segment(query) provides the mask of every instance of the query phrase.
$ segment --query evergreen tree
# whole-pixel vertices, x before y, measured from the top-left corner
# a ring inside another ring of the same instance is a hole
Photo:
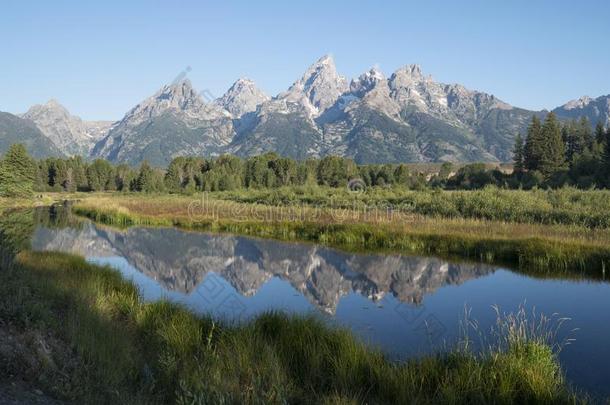
[[[81,156],[76,156],[68,159],[67,162],[67,166],[72,169],[72,175],[75,189],[77,190],[84,191],[88,189],[88,186],[86,174],[86,165]]]
[[[600,178],[601,182],[607,186],[605,187],[610,187],[610,125],[606,131],[601,165],[600,170],[601,173]]]
[[[136,178],[136,174],[134,170],[126,164],[121,164],[116,167],[115,172],[115,186],[116,190],[124,192],[130,191],[131,186]]]
[[[26,197],[31,196],[34,190],[34,185],[36,178],[36,163],[28,154],[24,145],[20,144],[15,144],[10,146],[4,157],[0,162],[0,196],[9,197]]]
[[[547,180],[554,174],[567,168],[566,165],[565,148],[561,134],[561,130],[555,114],[551,111],[547,116],[541,129],[542,148],[538,169]]]
[[[587,118],[584,115],[580,120],[578,125],[579,129],[579,133],[580,151],[581,154],[585,149],[591,149],[594,140],[593,135],[591,129],[591,124]]]
[[[596,125],[595,132],[595,139],[598,144],[603,144],[605,139],[605,135],[604,126],[601,121],[598,121]]]
[[[162,174],[154,169],[149,165],[147,161],[144,161],[141,165],[135,184],[136,191],[144,192],[146,193],[159,192],[164,190],[164,180]]]
[[[358,172],[352,161],[336,156],[326,156],[319,163],[317,173],[317,178],[320,185],[335,187],[345,186],[350,178]]]
[[[524,165],[527,170],[538,170],[542,156],[544,147],[544,140],[542,137],[542,133],[541,122],[537,116],[533,116],[530,124],[527,130],[527,135],[524,148]]]
[[[114,168],[108,161],[101,159],[96,159],[87,169],[86,174],[89,191],[99,191],[115,189],[114,180]]]
[[[521,134],[517,134],[513,151],[514,169],[515,173],[522,173],[525,167],[524,158],[524,144],[522,139]]]
[[[562,131],[562,136],[565,147],[566,160],[571,167],[576,159],[586,151],[590,151],[593,146],[593,139],[589,122],[585,117],[578,121],[573,120],[563,126]]]
[[[170,192],[180,192],[188,180],[185,171],[186,158],[182,157],[178,157],[173,159],[168,167],[167,172],[165,176],[165,184],[167,188]]]

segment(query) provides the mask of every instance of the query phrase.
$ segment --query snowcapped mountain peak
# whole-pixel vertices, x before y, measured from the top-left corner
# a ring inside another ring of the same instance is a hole
[[[583,96],[579,98],[574,100],[570,101],[563,106],[564,109],[569,110],[581,108],[585,107],[593,101],[592,97],[587,96]]]
[[[385,76],[378,67],[374,66],[369,70],[361,75],[356,79],[352,80],[350,84],[350,91],[358,97],[361,97],[368,92],[375,88],[378,84],[386,81]]]
[[[247,113],[255,111],[259,105],[270,99],[263,91],[259,89],[253,81],[247,78],[240,78],[233,84],[225,94],[214,102],[217,105],[228,111],[233,117],[238,118]]]
[[[329,55],[325,55],[309,67],[301,78],[297,81],[285,92],[278,96],[279,99],[285,99],[286,101],[302,103],[313,116],[318,115],[335,104],[339,97],[348,90],[347,80],[338,74],[336,68],[333,58]]]
[[[604,125],[610,126],[610,95],[606,95],[595,98],[584,96],[574,100],[570,101],[562,106],[558,107],[553,110],[558,116],[573,119],[578,119],[584,116],[592,123],[600,122]]]

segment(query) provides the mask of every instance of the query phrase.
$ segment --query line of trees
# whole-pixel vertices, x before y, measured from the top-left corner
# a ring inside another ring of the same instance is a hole
[[[27,196],[36,191],[111,191],[192,193],[198,191],[221,191],[248,188],[254,189],[287,186],[318,185],[343,188],[351,179],[359,178],[368,186],[400,186],[412,189],[431,187],[451,189],[476,189],[491,184],[507,188],[558,187],[569,183],[582,188],[597,187],[610,187],[610,130],[599,123],[593,131],[587,119],[560,124],[553,113],[549,113],[543,123],[534,115],[525,136],[517,136],[514,149],[514,173],[508,174],[496,169],[489,170],[484,164],[468,164],[455,171],[452,164],[444,163],[437,174],[431,177],[418,172],[411,172],[407,164],[382,164],[356,165],[352,160],[335,156],[299,161],[269,153],[244,159],[229,155],[206,159],[201,157],[176,157],[165,170],[152,167],[144,161],[137,169],[125,164],[114,165],[102,158],[89,162],[79,157],[42,159],[37,161],[29,157],[24,145],[12,145],[0,162],[0,195],[14,197]]]
[[[169,192],[221,191],[245,188],[259,189],[286,186],[321,185],[335,187],[345,186],[352,178],[361,178],[367,186],[382,186],[399,184],[412,188],[421,188],[427,184],[424,175],[410,172],[406,164],[356,165],[352,160],[334,156],[298,161],[280,156],[275,153],[268,153],[245,159],[230,155],[208,159],[200,157],[176,157],[165,170],[152,167],[145,162],[137,169],[124,164],[115,166],[105,160],[99,159],[89,163],[78,157],[66,159],[52,158],[44,159],[37,162],[37,175],[34,189],[41,191],[116,191]]]
[[[207,159],[199,157],[176,157],[165,170],[152,167],[145,161],[137,169],[125,164],[114,165],[102,158],[89,162],[79,157],[42,159],[37,161],[29,157],[23,145],[13,145],[0,162],[0,196],[27,196],[36,191],[50,191],[63,192],[86,191],[177,192],[191,193],[197,191],[221,191],[245,188],[259,189],[286,186],[320,185],[334,187],[345,187],[350,179],[359,178],[368,186],[385,186],[400,185],[411,188],[424,188],[427,180],[423,174],[411,172],[406,164],[356,165],[352,160],[334,156],[298,161],[270,153],[243,159],[230,155]],[[452,169],[445,164],[447,174]]]
[[[535,115],[528,128],[525,140],[521,135],[517,136],[514,149],[515,177],[524,182],[535,182],[539,184],[557,187],[565,184],[569,184],[584,188],[593,187],[610,187],[610,127],[606,128],[599,122],[593,131],[588,118],[583,118],[562,124],[559,123],[554,113],[550,112],[542,123]]]

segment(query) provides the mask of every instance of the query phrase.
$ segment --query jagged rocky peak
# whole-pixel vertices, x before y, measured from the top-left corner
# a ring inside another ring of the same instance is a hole
[[[302,78],[295,82],[286,92],[279,95],[278,98],[286,99],[287,101],[300,102],[305,104],[313,115],[318,115],[335,104],[339,97],[348,90],[347,80],[342,76],[337,73],[336,67],[333,59],[329,54],[321,58],[307,69]]]
[[[567,110],[577,109],[579,108],[583,108],[590,104],[593,100],[591,97],[587,96],[583,96],[579,98],[574,100],[570,101],[563,106],[562,107]]]
[[[600,122],[604,125],[610,125],[610,95],[606,95],[595,98],[584,96],[574,100],[572,100],[562,106],[558,107],[553,110],[559,117],[571,119],[578,119],[582,117],[586,117],[593,124]]]
[[[179,82],[172,83],[164,86],[152,96],[143,101],[126,114],[122,121],[129,121],[129,125],[135,125],[148,119],[154,118],[166,113],[172,113],[185,118],[187,122],[194,120],[206,120],[219,118],[230,115],[228,112],[212,103],[206,104],[202,97],[193,87],[190,80],[186,79]]]
[[[75,116],[72,116],[66,108],[55,99],[51,99],[44,104],[32,106],[22,117],[33,121],[43,134],[48,138],[65,154],[69,156],[74,155],[78,155],[87,156],[94,144],[105,135],[110,127],[111,122],[107,121],[86,122]]]
[[[385,80],[385,76],[378,67],[372,67],[371,69],[359,76],[359,78],[351,81],[350,86],[350,90],[355,96],[361,97],[368,92],[375,88],[379,83],[383,83]]]
[[[151,98],[147,99],[148,103],[145,102],[145,105],[151,105],[159,109],[175,109],[184,111],[200,109],[204,103],[203,99],[200,96],[193,88],[191,82],[186,78],[185,80],[165,86],[160,90]]]
[[[406,87],[415,83],[422,81],[426,79],[431,80],[431,77],[425,78],[422,73],[420,65],[416,64],[410,64],[398,69],[394,72],[390,78],[390,86],[393,88],[402,87]]]
[[[396,70],[390,78],[389,83],[392,98],[396,100],[400,105],[404,107],[408,105],[415,106],[419,109],[426,112],[435,111],[440,113],[447,108],[447,96],[441,84],[434,81],[430,75],[426,76],[423,73],[420,66],[416,64],[410,64]]]
[[[38,104],[31,107],[22,117],[30,119],[43,115],[47,115],[51,114],[55,117],[69,117],[70,115],[67,109],[62,105],[55,99],[49,99],[46,103],[42,104]]]
[[[247,113],[255,111],[260,104],[271,99],[263,91],[259,89],[253,81],[247,78],[240,78],[234,83],[224,95],[215,101],[216,104],[231,113],[234,118],[239,118]]]

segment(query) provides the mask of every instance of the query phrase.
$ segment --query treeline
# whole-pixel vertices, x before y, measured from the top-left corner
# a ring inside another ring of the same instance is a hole
[[[421,188],[426,186],[426,177],[419,173],[411,173],[406,164],[364,165],[358,166],[352,160],[333,156],[323,158],[298,161],[280,156],[274,153],[268,153],[245,159],[229,155],[208,159],[197,157],[176,157],[165,170],[157,169],[144,162],[139,168],[135,169],[125,164],[113,165],[105,160],[99,159],[89,163],[78,157],[66,159],[52,158],[44,159],[37,162],[34,189],[38,191],[116,191],[171,192],[222,191],[244,188],[271,188],[285,186],[319,185],[334,187],[344,187],[353,179],[361,179],[366,186],[389,186],[398,184],[411,188]],[[448,176],[450,169],[449,165],[446,170]]]
[[[610,129],[598,124],[594,131],[586,119],[560,124],[553,113],[549,113],[543,123],[534,115],[525,137],[517,136],[514,151],[514,173],[505,173],[497,169],[488,169],[483,163],[466,165],[456,170],[451,163],[441,164],[439,172],[431,176],[411,171],[407,164],[382,164],[356,165],[352,160],[334,156],[298,161],[270,153],[244,159],[229,155],[213,158],[191,157],[176,157],[165,170],[152,167],[144,161],[137,169],[125,164],[114,165],[102,158],[89,162],[79,157],[35,160],[29,157],[23,145],[12,145],[0,162],[0,196],[25,196],[35,191],[111,191],[192,193],[198,191],[222,191],[246,188],[255,189],[288,186],[316,186],[344,187],[355,178],[366,187],[397,186],[413,189],[430,187],[450,189],[476,189],[491,185],[508,188],[559,187],[565,185],[574,185],[581,188],[610,187]]]
[[[547,185],[553,187],[557,187],[568,184],[583,188],[596,187],[610,187],[610,127],[606,128],[599,122],[593,131],[589,121],[585,118],[561,124],[557,120],[555,114],[551,112],[546,117],[543,123],[534,115],[528,129],[524,139],[520,134],[516,139],[514,150],[514,176],[523,184]]]

